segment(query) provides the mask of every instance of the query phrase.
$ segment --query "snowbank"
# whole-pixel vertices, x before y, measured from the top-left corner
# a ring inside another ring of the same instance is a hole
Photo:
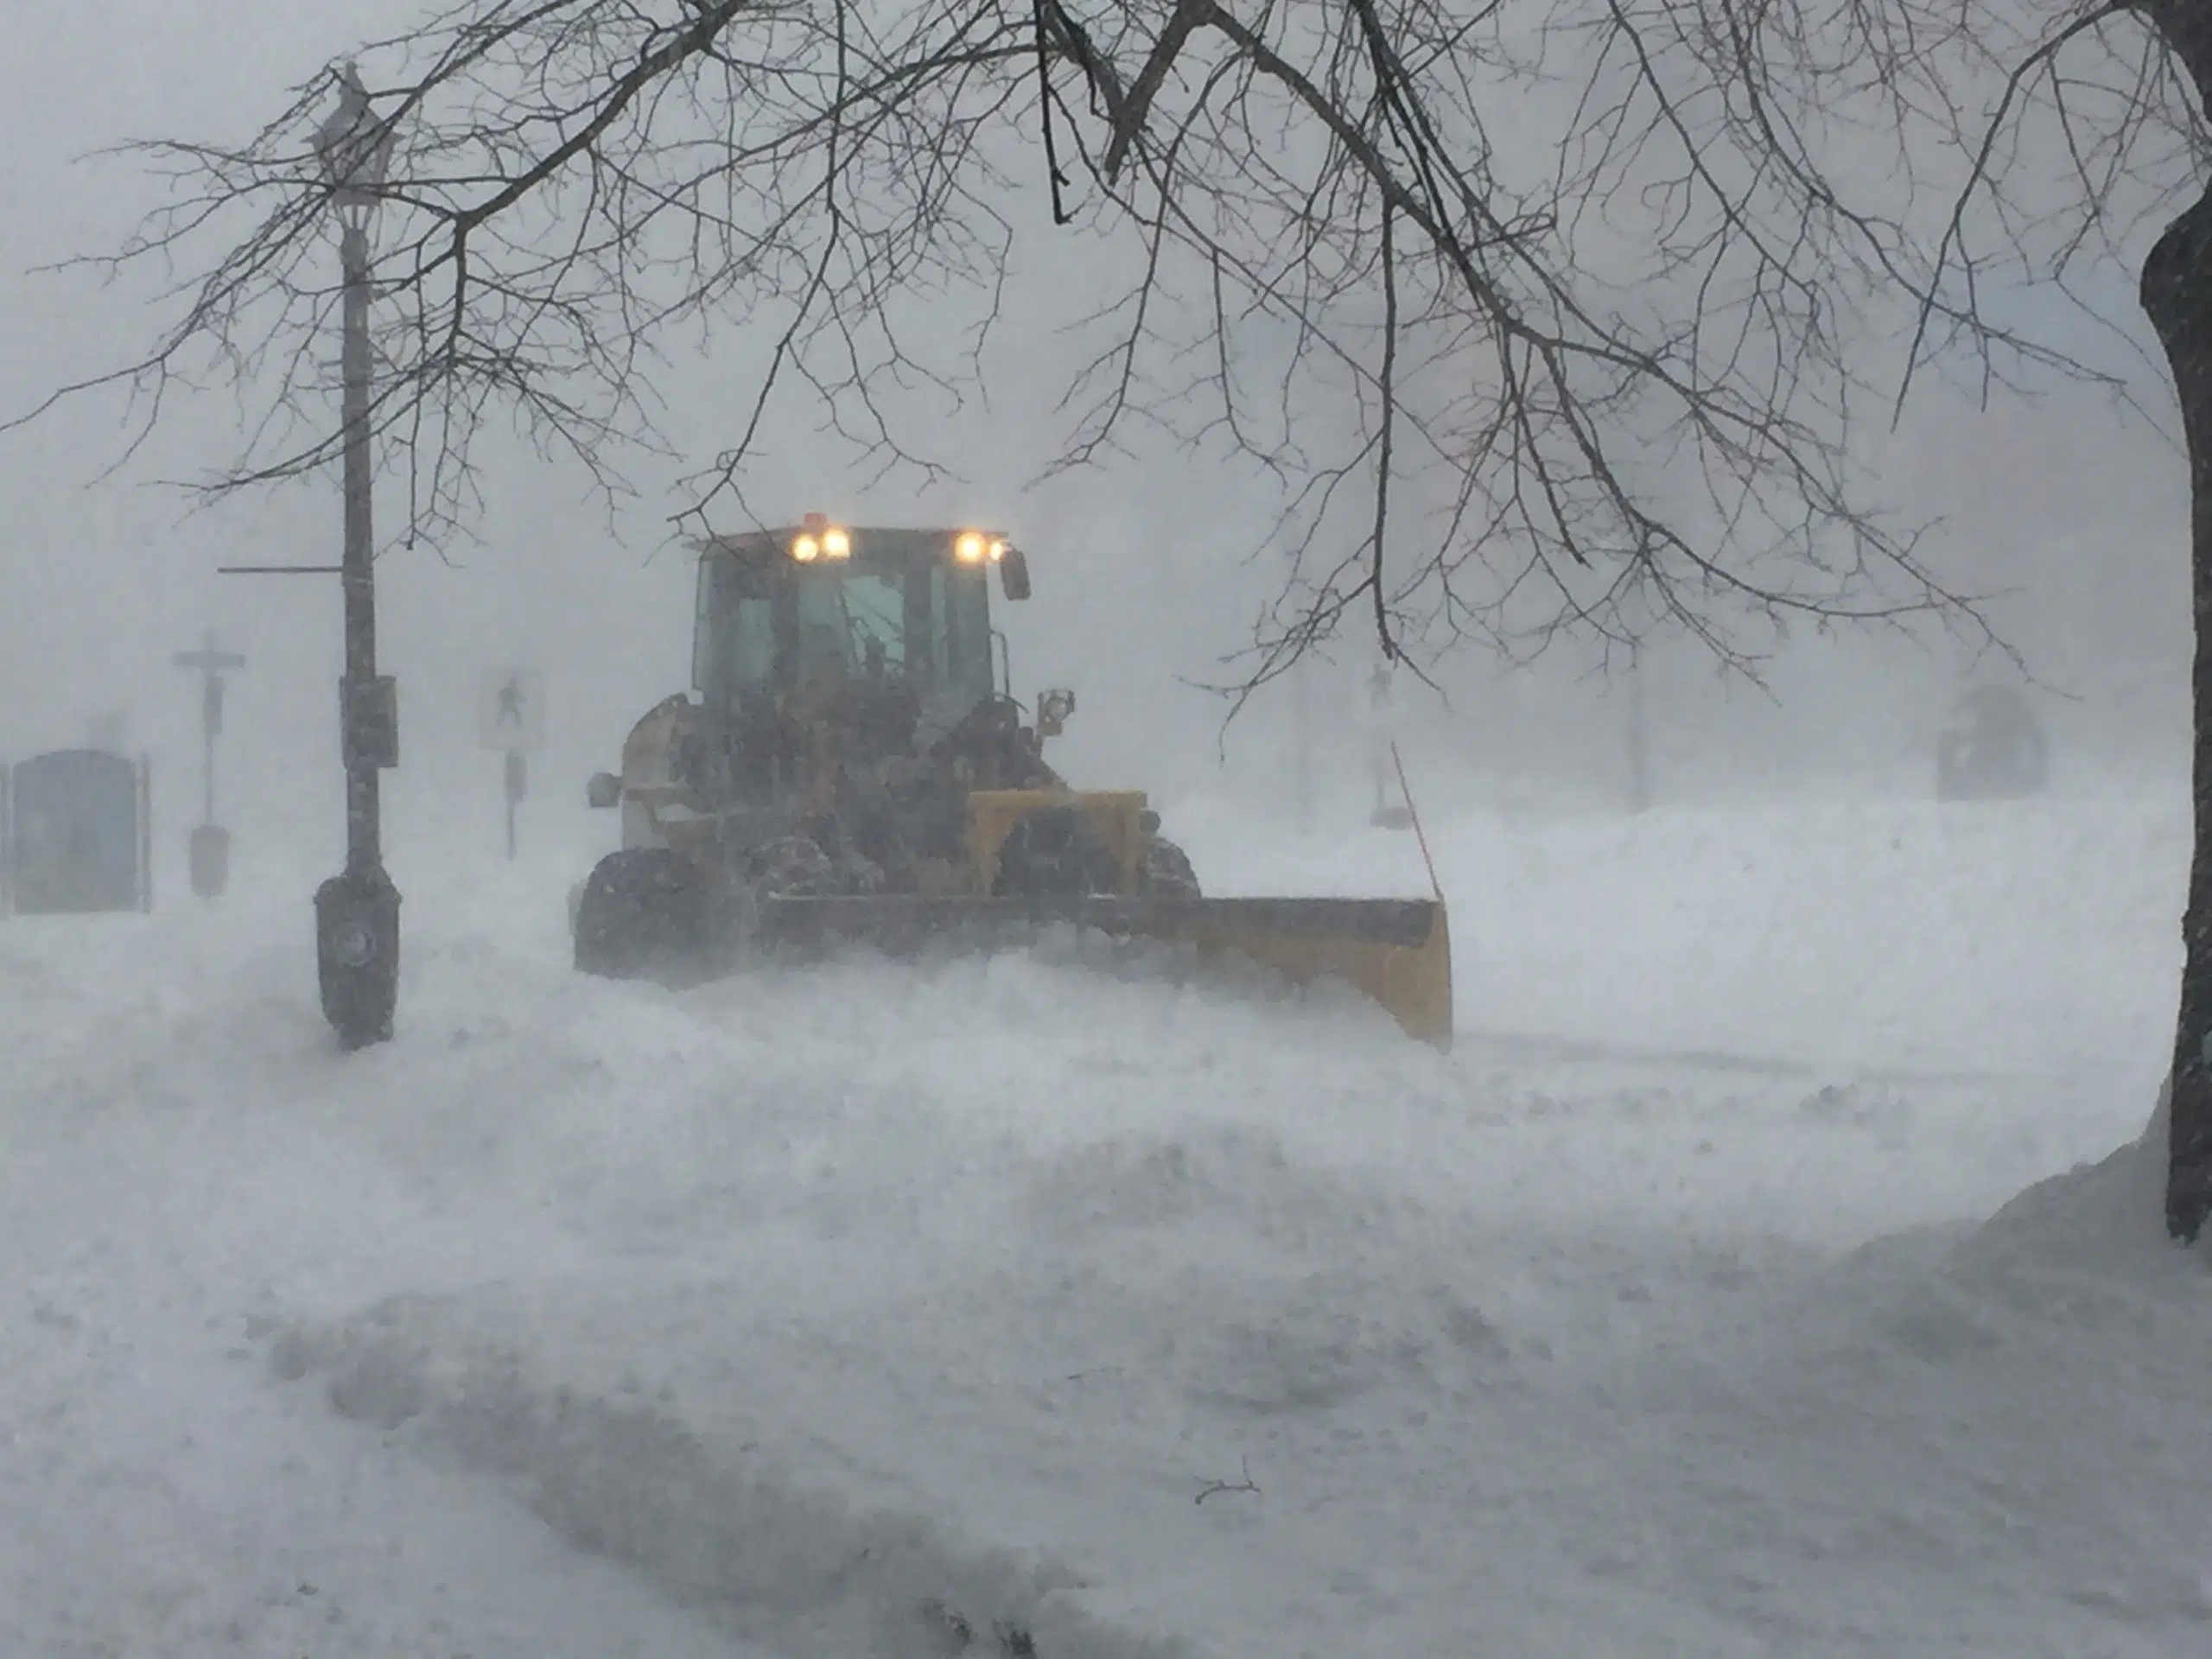
[[[2164,1227],[2165,1179],[2170,1136],[2170,1088],[2162,1084],[2153,1114],[2140,1136],[2097,1162],[2039,1182],[2007,1204],[1982,1228],[1967,1252],[1967,1259],[1995,1267],[2036,1265],[2092,1278],[2160,1280],[2188,1270],[2180,1267]]]
[[[1068,1600],[1081,1580],[1064,1566],[1016,1550],[963,1546],[926,1513],[855,1504],[814,1469],[801,1476],[790,1466],[810,1438],[764,1433],[747,1413],[742,1386],[706,1401],[682,1402],[667,1385],[648,1390],[638,1376],[656,1368],[651,1356],[550,1374],[543,1359],[501,1339],[535,1323],[530,1311],[483,1296],[461,1300],[401,1299],[320,1334],[292,1331],[275,1350],[282,1376],[326,1375],[330,1402],[340,1414],[513,1482],[534,1510],[572,1544],[632,1566],[681,1602],[713,1606],[734,1624],[797,1651],[890,1653],[931,1650],[965,1636],[1005,1653],[1037,1651],[1077,1659],[1132,1659],[1171,1649],[1105,1627]],[[696,1342],[696,1326],[663,1332],[682,1347]]]
[[[1907,1235],[1830,1262],[1771,1239],[1685,1241],[1656,1230],[1572,1230],[1409,1202],[1258,1131],[1096,1139],[1065,1155],[980,1165],[943,1203],[990,1216],[996,1247],[948,1255],[940,1239],[903,1282],[880,1285],[849,1224],[836,1243],[842,1281],[790,1282],[764,1249],[752,1270],[699,1268],[677,1286],[601,1274],[397,1301],[296,1332],[279,1351],[287,1375],[315,1374],[340,1411],[521,1482],[564,1533],[787,1642],[828,1608],[840,1651],[914,1630],[921,1609],[1027,1633],[1040,1655],[1445,1652],[1707,1653],[1922,1651],[2182,1654],[2212,1643],[2211,1456],[2196,1429],[2212,1397],[2212,1296],[2197,1261],[2149,1242],[2141,1152],[2048,1183],[2038,1215],[2016,1206],[1984,1228]],[[913,1236],[893,1219],[873,1230],[887,1260]],[[2131,1240],[2121,1255],[2081,1251],[2083,1231]]]

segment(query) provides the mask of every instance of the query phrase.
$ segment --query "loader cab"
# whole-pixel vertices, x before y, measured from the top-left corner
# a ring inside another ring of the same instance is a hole
[[[811,518],[793,529],[715,540],[701,550],[695,637],[694,686],[709,705],[729,710],[761,697],[781,702],[822,685],[896,687],[923,702],[963,715],[1002,690],[1002,641],[992,626],[989,589],[995,574],[1007,598],[1027,597],[1027,560],[1004,537],[982,531],[957,530],[847,529]]]

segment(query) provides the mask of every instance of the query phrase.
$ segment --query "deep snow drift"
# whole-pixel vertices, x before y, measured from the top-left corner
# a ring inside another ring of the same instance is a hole
[[[1449,1058],[1404,1045],[1379,1014],[1348,1000],[1152,983],[1040,955],[901,973],[868,961],[676,995],[569,974],[561,900],[585,856],[454,872],[402,845],[409,968],[397,1041],[340,1058],[315,1013],[303,875],[241,869],[238,898],[137,918],[0,925],[7,1245],[17,1266],[0,1453],[10,1651],[222,1653],[924,1653],[1138,1654],[2196,1653],[2212,1646],[2212,1342],[2202,1268],[2158,1238],[2156,1145],[2137,1149],[2170,1020],[2187,820],[2180,804],[2081,801],[1950,810],[1871,804],[1509,821],[1446,801],[1429,811],[1455,925],[1463,1041]],[[1342,827],[1303,841],[1192,803],[1177,821],[1216,891],[1422,890],[1411,838]]]

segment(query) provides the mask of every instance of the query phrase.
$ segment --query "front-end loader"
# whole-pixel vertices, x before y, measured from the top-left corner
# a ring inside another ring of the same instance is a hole
[[[1071,692],[1043,692],[1030,719],[1012,695],[1002,638],[992,626],[991,578],[1008,601],[1030,594],[1027,556],[1002,535],[976,528],[849,528],[811,515],[797,527],[707,540],[699,547],[692,694],[671,696],[639,719],[623,745],[620,772],[590,779],[591,804],[620,810],[621,841],[570,897],[575,967],[591,974],[696,984],[745,965],[861,944],[897,956],[941,944],[988,949],[1023,943],[1054,924],[1246,957],[1300,984],[1335,977],[1378,1001],[1413,1038],[1448,1046],[1452,1019],[1449,935],[1442,899],[1209,898],[1140,790],[1075,790],[1045,761],[1044,744],[1074,711]]]

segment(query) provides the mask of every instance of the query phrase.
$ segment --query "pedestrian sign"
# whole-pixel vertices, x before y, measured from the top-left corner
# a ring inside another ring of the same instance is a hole
[[[544,690],[542,673],[532,669],[498,669],[486,671],[483,677],[480,697],[480,739],[482,747],[512,753],[532,753],[543,747],[544,719]]]

